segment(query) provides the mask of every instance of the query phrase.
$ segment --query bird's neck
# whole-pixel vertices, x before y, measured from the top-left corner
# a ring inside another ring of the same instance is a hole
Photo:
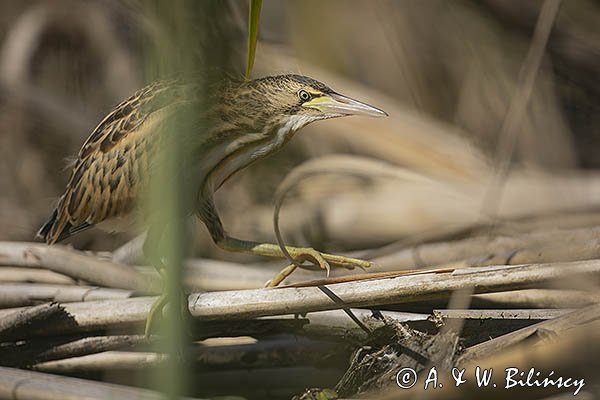
[[[245,168],[254,162],[278,151],[290,140],[298,129],[305,125],[306,121],[300,118],[293,117],[273,124],[269,127],[262,126],[262,132],[248,124],[242,127],[233,125],[213,135],[210,145],[204,147],[202,158],[203,171],[199,171],[199,176],[204,176],[206,181],[206,190],[210,192],[215,191],[237,172]]]

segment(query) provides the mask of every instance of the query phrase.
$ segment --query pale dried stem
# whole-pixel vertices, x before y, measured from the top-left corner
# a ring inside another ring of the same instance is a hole
[[[30,305],[38,304],[42,302],[58,302],[63,303],[89,301],[105,299],[129,298],[133,296],[134,292],[129,290],[105,288],[86,286],[39,284],[30,284],[26,283],[12,284],[4,284],[0,283],[0,308],[16,307]]]
[[[456,267],[471,266],[497,265],[569,261],[600,258],[600,242],[598,238],[600,228],[590,228],[566,229],[546,229],[525,233],[511,234],[500,232],[494,237],[487,235],[479,235],[457,240],[433,242],[409,246],[397,251],[384,254],[372,260],[385,269],[402,266],[408,269],[424,267],[443,266],[452,266]]]
[[[16,309],[7,312],[0,317],[0,338],[5,338],[15,332],[22,328],[27,327],[36,322],[49,319],[55,315],[63,312],[63,308],[58,303],[51,303],[31,307]]]
[[[600,319],[600,305],[594,305],[575,311],[551,320],[542,322],[510,333],[468,348],[457,361],[460,364],[467,364],[474,360],[485,356],[489,356],[502,351],[511,346],[526,339],[541,330],[561,334],[580,325],[587,324],[593,321]]]
[[[77,284],[75,280],[67,276],[47,270],[37,268],[17,267],[0,267],[0,282],[7,283],[29,283],[71,285]]]
[[[81,379],[48,374],[5,367],[0,367],[0,399],[38,399],[53,400],[76,399],[95,399],[99,400],[112,399],[164,399],[163,395],[149,390]]]
[[[520,130],[541,64],[549,37],[560,6],[561,0],[546,0],[543,4],[536,24],[534,34],[527,54],[519,73],[517,90],[513,98],[499,134],[497,159],[495,165],[495,173],[489,187],[487,195],[484,199],[482,213],[489,217],[495,218],[499,211],[505,181],[508,175]]]
[[[566,279],[584,278],[588,281],[600,275],[600,260],[564,263],[536,264],[517,266],[504,266],[456,269],[451,272],[435,273],[425,273],[334,284],[327,286],[350,307],[365,307],[387,304],[397,304],[441,298],[446,298],[455,290],[472,287],[475,293],[484,293],[513,290],[543,285],[552,282],[564,283]],[[190,311],[193,316],[202,320],[225,320],[251,318],[263,316],[302,313],[341,308],[339,304],[332,301],[316,287],[264,289],[193,294],[189,297]],[[140,298],[64,304],[65,310],[73,317],[73,321],[46,327],[42,334],[50,334],[96,330],[110,327],[134,324],[141,327],[154,298]],[[11,310],[1,310],[0,318],[4,317]]]
[[[501,376],[507,368],[516,368],[526,375],[532,367],[543,375],[539,376],[540,381],[547,377],[549,371],[555,371],[551,378],[555,379],[559,377],[584,380],[587,387],[597,380],[597,369],[600,365],[600,347],[596,345],[600,339],[600,322],[588,322],[600,318],[599,307],[591,308],[574,312],[571,316],[567,315],[517,331],[526,334],[517,341],[512,341],[513,346],[509,348],[502,347],[502,352],[482,353],[476,358],[459,361],[461,368],[465,368],[465,377],[470,376],[468,382],[457,387],[451,383],[433,391],[424,391],[422,385],[415,385],[412,389],[399,391],[397,386],[384,395],[376,396],[377,400],[398,399],[439,399],[490,398],[506,399],[503,383],[498,382],[497,389],[490,385],[477,386],[473,377],[477,366],[483,369],[492,369],[495,377],[499,371]],[[542,394],[548,395],[559,390],[557,387],[539,388],[532,386],[514,387],[512,393],[520,398],[541,398]],[[438,379],[442,382],[455,382],[448,371],[439,371]],[[569,329],[569,333],[558,336],[544,333],[544,329],[551,327],[564,333],[564,329]],[[540,334],[540,341],[535,345],[521,339],[536,334]],[[571,385],[567,390],[573,395],[576,386]],[[583,324],[573,328],[573,323]],[[509,333],[506,337],[515,336]],[[495,340],[501,341],[503,336]],[[564,386],[560,391],[565,392]]]
[[[49,246],[42,244],[15,242],[0,242],[0,265],[46,268],[76,279],[107,287],[136,290],[148,293],[156,292],[159,287],[159,282],[151,277],[142,274],[128,266],[94,258],[84,253],[60,246]]]

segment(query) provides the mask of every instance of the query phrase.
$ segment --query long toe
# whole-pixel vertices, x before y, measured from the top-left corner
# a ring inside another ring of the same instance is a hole
[[[312,248],[301,248],[300,251],[296,257],[296,261],[309,261],[318,266],[322,269],[326,271],[328,277],[330,274],[330,264],[325,258],[322,253]]]
[[[167,298],[165,294],[162,294],[152,305],[146,319],[145,329],[144,334],[146,338],[150,337],[155,326],[156,322],[162,318],[162,312],[163,308],[167,302]]]
[[[296,269],[297,268],[295,264],[291,264],[284,268],[276,274],[273,278],[266,282],[264,286],[266,288],[279,286],[278,285],[285,279],[293,273]]]
[[[372,262],[360,259],[329,254],[322,253],[323,258],[329,263],[333,266],[346,268],[347,269],[353,269],[357,267],[360,268],[368,268],[372,266]]]

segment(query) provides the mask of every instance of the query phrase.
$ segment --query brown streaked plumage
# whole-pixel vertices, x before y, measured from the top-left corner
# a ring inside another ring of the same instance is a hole
[[[235,173],[257,160],[275,152],[284,146],[298,129],[314,121],[350,115],[386,116],[383,111],[339,94],[320,82],[300,75],[281,75],[243,82],[226,81],[219,85],[211,96],[202,103],[211,107],[201,107],[197,94],[200,87],[192,81],[161,81],[145,87],[120,104],[102,120],[83,145],[74,164],[67,187],[51,217],[38,233],[50,245],[93,226],[104,226],[111,230],[123,230],[138,207],[139,198],[153,176],[154,163],[160,152],[172,140],[185,141],[186,156],[179,162],[185,185],[195,189],[186,204],[189,213],[195,212],[207,227],[215,243],[225,249],[269,256],[284,257],[282,250],[277,245],[239,240],[226,235],[213,202],[213,193]],[[288,247],[288,252],[298,261],[311,261],[328,270],[330,264],[351,268],[357,266],[366,267],[371,265],[365,261],[321,253],[309,248]],[[145,251],[153,250],[162,235],[164,223],[151,224],[144,247]],[[164,128],[184,113],[194,116],[184,130],[189,133],[167,132]],[[198,132],[193,128],[198,121],[203,121],[204,131]],[[160,257],[154,255],[153,260],[157,268],[161,268]]]
[[[176,106],[186,100],[182,92],[182,87],[175,82],[157,82],[142,89],[120,104],[101,121],[82,146],[72,167],[72,172],[65,191],[51,217],[38,233],[49,244],[53,244],[85,229],[112,219],[127,218],[135,207],[144,173],[147,169],[154,150],[156,139],[153,135],[152,125],[156,124],[157,118],[165,118],[176,111]]]

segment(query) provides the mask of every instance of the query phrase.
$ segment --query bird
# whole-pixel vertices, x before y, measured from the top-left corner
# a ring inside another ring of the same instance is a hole
[[[213,200],[214,193],[233,175],[256,161],[276,152],[286,145],[298,130],[312,122],[354,115],[377,117],[388,116],[383,110],[341,94],[315,79],[297,74],[285,74],[246,80],[224,78],[208,90],[204,80],[184,78],[159,80],[147,85],[119,104],[99,123],[81,147],[72,166],[69,180],[50,217],[37,233],[49,246],[94,226],[113,232],[128,230],[141,214],[148,221],[143,253],[163,277],[165,267],[157,249],[168,223],[144,214],[139,200],[156,175],[157,160],[172,141],[184,141],[185,155],[178,165],[186,188],[191,188],[184,202],[186,214],[195,215],[203,222],[216,245],[225,250],[281,258],[287,256],[278,245],[237,239],[226,233]],[[329,272],[330,265],[348,268],[371,266],[369,261],[320,252],[312,248],[285,246],[286,250],[296,263],[309,262]],[[147,317],[145,334],[149,335],[153,320],[167,301],[162,295],[153,305]],[[169,132],[170,123],[185,115],[194,115],[184,130],[188,133]],[[271,286],[279,283],[280,279],[271,281]]]

